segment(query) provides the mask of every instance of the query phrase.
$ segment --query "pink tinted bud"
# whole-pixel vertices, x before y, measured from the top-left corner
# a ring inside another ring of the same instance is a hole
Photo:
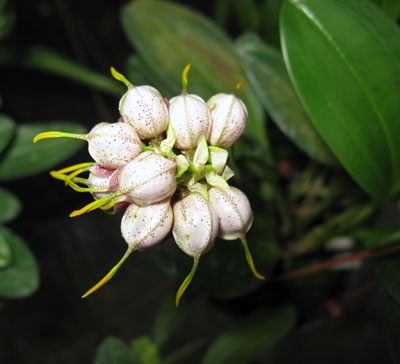
[[[150,86],[131,86],[128,90],[122,98],[121,98],[119,107],[121,115],[127,123],[135,129],[141,139],[149,139],[154,138],[166,131],[169,119],[167,106],[158,90]]]
[[[87,137],[89,144],[89,153],[94,160],[107,169],[114,169],[122,166],[142,152],[141,147],[143,145],[134,129],[126,123],[102,123],[95,126],[90,132]]]
[[[125,212],[121,222],[121,229],[122,235],[131,250],[140,250],[151,247],[160,242],[167,236],[171,229],[173,221],[173,215],[171,206],[169,200],[143,207],[131,203]]]
[[[90,173],[91,173],[98,177],[108,177],[116,170],[107,168],[104,167],[99,164],[95,164],[89,168]]]
[[[233,94],[217,94],[210,99],[207,104],[211,111],[212,121],[212,126],[210,135],[208,140],[210,145],[227,148],[233,145],[241,135],[245,129],[248,113],[246,107],[242,101]]]
[[[122,168],[119,177],[119,191],[127,196],[129,200],[141,206],[151,204],[165,199],[171,196],[175,192],[177,184],[175,176],[176,165],[174,161],[161,156],[158,154],[150,151],[146,151],[141,154]]]
[[[188,94],[183,94],[171,99],[169,108],[170,120],[176,136],[175,148],[185,150],[196,148],[204,135],[208,139],[211,128],[211,117],[210,112],[206,104],[202,98],[196,95]]]

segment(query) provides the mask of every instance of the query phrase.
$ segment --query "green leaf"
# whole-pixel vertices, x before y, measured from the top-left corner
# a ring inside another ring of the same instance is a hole
[[[49,49],[37,46],[26,48],[22,54],[19,50],[7,49],[3,49],[0,53],[1,63],[14,66],[16,64],[20,66],[35,70],[43,71],[64,77],[80,83],[94,89],[102,91],[111,95],[120,97],[127,91],[124,87],[112,79],[108,70],[106,75],[95,72],[83,66],[68,58]]]
[[[158,347],[162,347],[162,346],[166,341],[171,334],[178,326],[181,322],[187,312],[189,306],[185,303],[188,301],[184,301],[176,308],[175,302],[175,298],[176,292],[174,292],[166,296],[162,301],[156,313],[153,328],[153,333],[154,341]]]
[[[294,90],[285,67],[283,58],[280,52],[264,43],[260,38],[253,34],[246,34],[237,40],[235,47],[237,53],[241,58],[244,64],[247,77],[257,94],[260,101],[273,120],[282,132],[295,143],[298,147],[312,158],[322,163],[329,165],[337,165],[336,159],[325,143],[321,138],[308,117],[299,99]]]
[[[128,346],[121,340],[114,337],[108,337],[101,343],[96,352],[96,355],[94,363],[97,364],[139,364],[140,362],[134,357],[130,351]]]
[[[363,242],[367,249],[378,249],[395,243],[400,242],[400,226],[389,226],[391,227],[369,228],[356,230],[352,235],[357,238],[364,241]]]
[[[21,298],[26,297],[34,293],[37,289],[39,285],[39,273],[37,264],[34,257],[21,238],[10,230],[4,227],[0,227],[0,237],[6,241],[12,253],[13,259],[11,264],[4,268],[0,269],[0,297],[7,298]]]
[[[165,83],[165,81],[159,79],[158,74],[149,69],[147,65],[138,55],[128,57],[126,68],[126,74],[131,83],[135,85],[150,85],[158,90],[164,97],[169,98],[175,95],[174,91],[175,87],[169,83]]]
[[[69,122],[53,121],[55,122],[47,122],[31,124],[23,124],[18,127],[16,137],[10,147],[0,160],[0,180],[5,181],[11,180],[28,176],[45,171],[63,161],[74,154],[82,147],[85,142],[78,140],[66,138],[58,139],[51,139],[40,141],[35,144],[33,142],[33,137],[41,132],[54,130],[75,133],[84,133],[85,129],[80,125],[75,123]]]
[[[15,122],[10,118],[5,115],[1,114],[0,115],[0,153],[4,150],[10,141],[14,133],[15,129]]]
[[[181,93],[181,72],[188,63],[193,63],[189,75],[188,92],[197,94],[206,100],[216,93],[224,92],[228,93],[233,91],[237,83],[245,80],[245,76],[241,69],[241,64],[234,52],[232,43],[218,27],[202,16],[182,6],[163,1],[151,0],[138,0],[130,3],[122,8],[122,24],[128,39],[138,52],[140,57],[157,76],[163,84],[171,85],[172,92],[176,95]],[[249,113],[249,117],[246,132],[266,147],[268,143],[266,135],[265,118],[260,105],[249,85],[241,89],[239,96],[247,106]]]
[[[400,112],[400,88],[398,83],[400,68],[400,28],[375,6],[368,1],[326,0],[289,0],[283,4],[281,15],[281,39],[286,65],[296,89],[314,125],[327,144],[351,175],[364,190],[378,200],[383,200],[400,189],[400,144],[397,139],[400,134],[400,124],[397,119]]]
[[[18,215],[21,210],[22,206],[20,202],[16,196],[12,193],[0,187],[0,223],[5,223],[10,221],[14,219]]]
[[[140,364],[161,364],[161,359],[158,352],[158,348],[149,336],[144,335],[133,340],[131,344],[133,352],[139,360]]]
[[[295,309],[291,306],[284,306],[278,309],[271,309],[269,308],[245,318],[223,333],[212,343],[201,364],[243,364],[250,363],[269,347],[284,337],[290,331],[294,324],[296,319],[296,314]]]
[[[398,0],[373,0],[374,4],[375,3],[382,8],[382,10],[394,20],[398,20],[400,17],[400,1]]]
[[[9,245],[5,239],[1,234],[0,236],[0,269],[5,267],[11,264],[13,258],[11,249],[9,246]]]

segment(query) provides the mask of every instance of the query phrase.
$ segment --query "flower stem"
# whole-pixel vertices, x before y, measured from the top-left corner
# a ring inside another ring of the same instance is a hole
[[[113,277],[120,267],[125,261],[133,251],[129,247],[128,249],[124,255],[118,263],[94,286],[82,295],[81,298],[84,298],[88,296],[100,288],[104,285]]]
[[[251,270],[255,277],[264,281],[265,277],[258,273],[254,265],[254,263],[249,249],[247,243],[245,236],[244,235],[240,237],[240,239],[242,243],[243,249],[244,247],[246,259]]]
[[[200,257],[198,256],[197,256],[192,259],[194,259],[192,268],[190,272],[185,279],[179,288],[176,295],[176,308],[177,306],[178,308],[180,299],[187,288],[191,282],[192,279],[195,273],[196,272]]]

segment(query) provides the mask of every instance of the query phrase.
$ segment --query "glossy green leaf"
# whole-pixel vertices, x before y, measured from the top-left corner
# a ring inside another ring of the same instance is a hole
[[[400,256],[398,252],[396,253],[375,258],[373,262],[374,269],[378,279],[382,284],[390,295],[400,304]],[[357,236],[363,240],[364,246],[368,249],[375,249],[380,248],[394,244],[400,244],[400,229],[399,225],[394,227],[371,229],[366,229],[358,233]]]
[[[75,123],[69,122],[53,121],[55,122],[47,122],[31,124],[23,124],[18,127],[16,137],[11,145],[6,152],[0,159],[0,180],[5,181],[28,176],[45,171],[61,162],[75,153],[86,143],[80,140],[65,138],[61,138],[42,140],[34,144],[33,141],[34,136],[41,132],[48,131],[61,131],[75,133],[84,133],[85,129],[80,125]]]
[[[388,15],[395,20],[399,19],[400,17],[400,1],[398,0],[371,0],[375,3],[382,8],[383,11]]]
[[[266,309],[242,320],[222,334],[212,343],[205,356],[201,364],[244,364],[252,362],[255,359],[266,349],[281,339],[290,331],[294,324],[296,319],[296,314],[295,309],[291,306],[284,306],[278,309]]]
[[[135,355],[140,363],[141,364],[161,364],[162,362],[158,352],[158,348],[149,336],[145,335],[134,339],[131,344],[132,350]]]
[[[201,292],[210,296],[220,298],[232,298],[247,294],[259,287],[264,282],[254,277],[248,266],[240,240],[228,241],[217,239],[212,249],[206,254],[200,258],[199,266],[193,279],[181,302],[185,300],[187,295],[197,292]],[[276,242],[274,220],[269,214],[255,211],[253,225],[247,235],[247,241],[254,260],[255,265],[259,273],[267,277],[274,267],[278,260],[278,252]],[[182,252],[171,237],[162,246],[158,245],[149,252],[166,275],[181,283],[192,267],[193,260]]]
[[[174,95],[181,94],[181,74],[184,68],[189,63],[193,63],[189,75],[188,91],[199,95],[206,100],[214,94],[223,92],[228,93],[233,91],[237,83],[246,80],[240,62],[233,49],[232,43],[222,31],[207,19],[185,7],[164,1],[150,0],[140,0],[129,3],[122,10],[122,24],[128,39],[138,52],[140,57],[164,84],[171,85]],[[266,134],[264,115],[260,105],[251,87],[247,85],[241,89],[238,96],[244,100],[249,112],[249,118],[245,133],[246,132],[265,146],[268,144]]]
[[[176,308],[175,302],[175,298],[176,292],[174,292],[166,296],[162,301],[155,316],[155,320],[153,326],[153,334],[154,340],[158,347],[162,347],[170,335],[177,327],[181,322],[188,310],[187,301],[181,302],[183,303]]]
[[[253,87],[260,101],[266,110],[283,133],[289,138],[302,150],[312,158],[322,163],[330,165],[337,165],[336,159],[325,143],[321,138],[313,125],[309,119],[299,99],[294,90],[285,67],[282,55],[279,51],[269,46],[254,34],[246,34],[237,40],[235,47],[237,53],[241,58],[244,65],[246,74],[249,81]]]
[[[289,0],[283,4],[281,15],[281,39],[286,65],[296,89],[315,127],[337,157],[351,175],[365,191],[378,200],[383,200],[400,189],[400,144],[397,139],[400,134],[400,124],[397,119],[400,112],[400,88],[398,84],[400,68],[400,29],[375,6],[368,1],[328,0]]]
[[[108,337],[101,343],[97,350],[94,363],[97,364],[141,364],[133,355],[130,351],[129,347],[121,340],[114,337]]]
[[[0,236],[0,269],[5,267],[11,264],[12,262],[13,257],[11,249],[8,243],[5,238],[1,234]]]
[[[0,297],[7,298],[21,298],[26,297],[34,293],[37,289],[39,285],[39,273],[37,264],[35,258],[20,237],[10,230],[4,227],[0,227],[0,237],[6,241],[12,253],[12,263],[4,268],[0,269]]]
[[[10,118],[5,115],[1,114],[0,115],[0,153],[4,150],[10,141],[12,137],[15,130],[15,122]]]
[[[106,69],[106,74],[101,74],[93,71],[60,54],[48,49],[36,46],[25,49],[22,54],[19,50],[7,49],[3,49],[0,53],[0,63],[13,66],[18,65],[32,69],[46,72],[58,75],[75,81],[90,87],[91,88],[105,92],[114,96],[122,96],[126,90],[120,83],[112,79],[110,72]]]
[[[5,223],[10,221],[14,219],[18,215],[21,210],[22,206],[20,202],[16,196],[12,193],[0,187],[0,223]]]

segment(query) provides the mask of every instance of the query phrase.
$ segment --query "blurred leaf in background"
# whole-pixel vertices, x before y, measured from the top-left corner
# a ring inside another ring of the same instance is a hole
[[[234,52],[233,45],[229,38],[216,26],[209,20],[197,13],[186,8],[169,2],[152,0],[138,0],[123,7],[121,17],[124,30],[128,39],[135,48],[140,58],[149,70],[156,76],[159,82],[154,86],[170,90],[165,96],[169,97],[181,93],[181,73],[187,63],[192,63],[192,68],[189,75],[189,93],[196,93],[207,101],[213,94],[222,92],[229,93],[233,91],[237,83],[247,80],[242,70],[240,62]],[[268,142],[265,124],[265,119],[260,105],[251,87],[247,84],[240,92],[240,97],[247,106],[249,113],[249,118],[245,132],[256,140],[262,145],[267,146]]]
[[[44,171],[66,159],[76,152],[84,144],[80,141],[66,140],[62,143],[58,143],[54,140],[40,145],[33,145],[33,137],[41,131],[50,129],[70,131],[82,134],[86,130],[76,123],[66,122],[54,122],[16,125],[10,118],[0,114],[0,127],[2,131],[0,139],[0,181],[12,181]],[[0,297],[7,298],[23,298],[32,294],[36,291],[39,285],[39,269],[33,255],[25,242],[16,234],[2,225],[15,219],[23,207],[21,201],[12,193],[0,187]]]
[[[303,151],[308,154],[311,158],[328,165],[337,165],[336,159],[321,138],[310,121],[292,86],[284,64],[283,58],[280,52],[262,41],[259,37],[254,34],[249,33],[242,36],[235,42],[235,50],[240,57],[245,67],[246,76],[254,89],[258,98],[267,112],[270,114],[273,120],[284,134],[290,139]]]
[[[400,133],[400,125],[397,121],[399,112],[400,89],[396,81],[400,67],[400,28],[376,7],[368,1],[347,1],[291,0],[284,3],[281,15],[281,38],[285,62],[294,85],[315,127],[333,152],[352,176],[363,189],[377,200],[385,200],[392,194],[398,192],[400,187],[400,145],[397,141],[397,137]]]
[[[296,312],[293,306],[282,306],[277,309],[268,308],[259,312],[254,313],[248,317],[243,319],[221,334],[211,345],[207,351],[201,364],[223,364],[227,363],[234,364],[245,364],[251,362],[270,346],[281,339],[291,330],[296,320]]]

